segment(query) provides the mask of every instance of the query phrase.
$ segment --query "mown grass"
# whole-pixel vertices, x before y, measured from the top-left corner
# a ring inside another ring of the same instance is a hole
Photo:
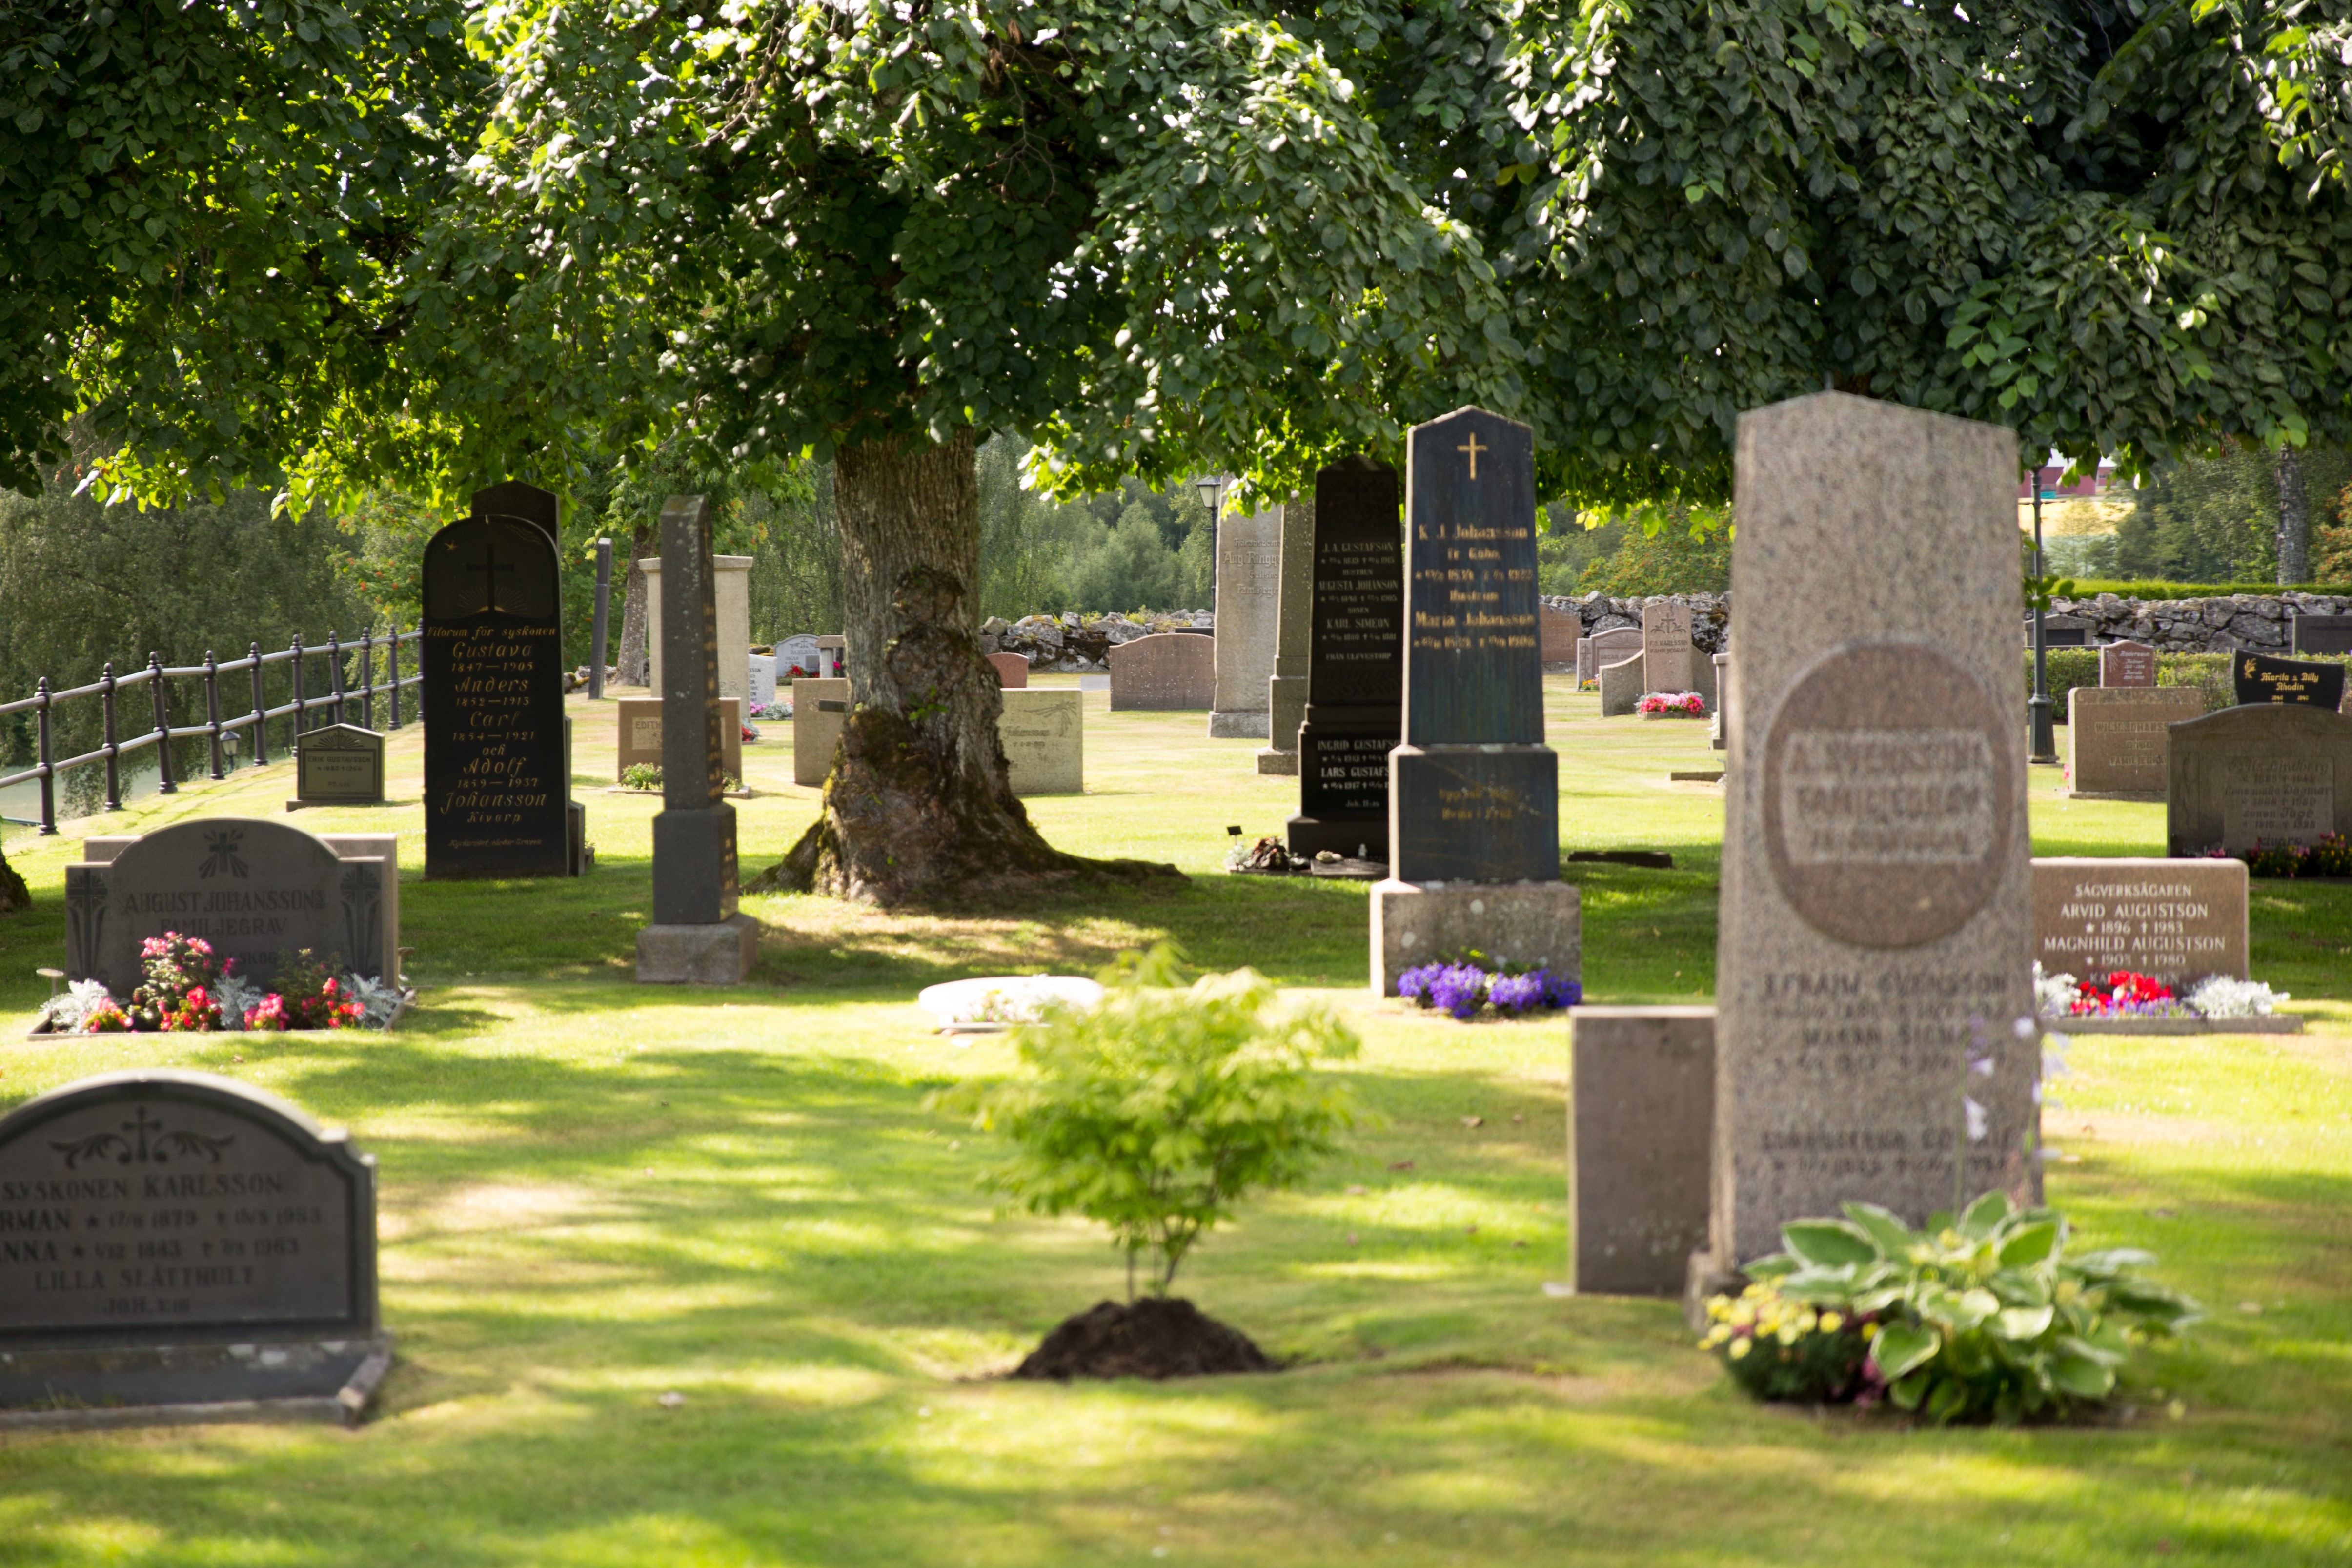
[[[1563,1026],[1443,1024],[1367,996],[1361,887],[1219,876],[1228,823],[1275,832],[1296,786],[1250,771],[1255,742],[1205,741],[1199,716],[1111,714],[1089,701],[1089,795],[1031,803],[1048,837],[1075,850],[1171,860],[1193,875],[1185,891],[1034,900],[920,917],[885,917],[809,898],[751,900],[766,928],[759,984],[722,994],[640,989],[626,980],[635,926],[647,917],[646,800],[602,794],[611,721],[581,708],[578,754],[600,868],[579,883],[423,883],[413,732],[394,749],[407,805],[294,819],[404,833],[404,919],[425,1006],[393,1037],[124,1037],[6,1047],[0,1100],[128,1064],[198,1066],[266,1086],[352,1130],[382,1166],[384,1310],[403,1351],[376,1419],[357,1433],[250,1426],[0,1440],[0,1564],[1285,1563],[2326,1562],[2352,1554],[2352,1026],[2346,889],[2257,887],[2256,972],[2295,991],[2315,1026],[2305,1037],[2079,1040],[2048,1126],[2063,1151],[2049,1186],[2093,1244],[2147,1245],[2211,1320],[2135,1365],[2126,1397],[2148,1415],[2115,1428],[1937,1433],[1754,1408],[1727,1390],[1665,1303],[1545,1297],[1564,1265]],[[928,1033],[911,994],[935,978],[1008,968],[1079,968],[1164,935],[1213,965],[1248,963],[1349,1013],[1368,1044],[1345,1074],[1376,1119],[1308,1189],[1255,1203],[1204,1247],[1181,1288],[1297,1363],[1281,1376],[1059,1389],[993,1377],[1055,1321],[1119,1287],[1116,1258],[1087,1226],[998,1214],[975,1184],[987,1141],[921,1109],[929,1089],[1010,1065],[1000,1042],[958,1048]],[[1566,847],[1669,848],[1673,872],[1584,866],[1586,980],[1596,1001],[1687,999],[1711,994],[1720,794],[1664,778],[1706,756],[1703,727],[1598,721],[1590,698],[1552,692]],[[0,926],[0,1016],[18,1034],[63,944],[56,898],[72,837],[18,856],[41,903]],[[2155,853],[2161,808],[2055,800],[2039,777],[2032,811],[2042,852]],[[747,752],[746,865],[780,854],[814,810],[779,743]],[[284,768],[153,803],[103,826],[130,831],[177,815],[283,810]]]

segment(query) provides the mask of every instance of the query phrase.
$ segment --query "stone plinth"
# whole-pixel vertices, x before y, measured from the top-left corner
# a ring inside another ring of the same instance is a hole
[[[1196,711],[1210,708],[1215,697],[1216,637],[1183,633],[1160,633],[1110,647],[1105,657],[1109,668],[1109,706],[1112,710],[1166,710]]]
[[[1572,1234],[1572,1285],[1577,1293],[1675,1297],[1685,1289],[1689,1257],[1706,1244],[1714,1097],[1716,1009],[1707,1006],[1589,1007],[1572,1009],[1569,1145]]]
[[[1280,569],[1276,645],[1274,669],[1268,689],[1269,743],[1257,753],[1256,765],[1261,775],[1293,776],[1298,773],[1297,738],[1308,700],[1315,543],[1315,510],[1313,498],[1294,496],[1281,510]]]
[[[2352,720],[2312,704],[2267,703],[2236,707],[2170,726],[2168,736],[2168,838],[2169,854],[2178,857],[2201,856],[2217,847],[2242,857],[2260,844],[2312,844],[2326,834],[2352,831]]]
[[[1994,1187],[2038,1203],[2038,1042],[2015,1038],[2011,1024],[2033,1013],[2024,735],[2015,637],[2017,437],[2008,429],[1827,392],[1742,415],[1735,444],[1737,502],[1723,881],[1718,939],[1716,1152],[1711,1248],[1718,1265],[1776,1251],[1781,1225],[1858,1200],[1883,1205],[1912,1222]],[[1986,1023],[1989,1075],[1969,1070],[1972,1015]],[[1982,1114],[1980,1141],[1963,1139],[1962,1081]]]
[[[1580,909],[1578,889],[1567,881],[1428,884],[1389,879],[1374,884],[1370,895],[1372,986],[1381,994],[1396,995],[1396,979],[1404,970],[1473,948],[1502,961],[1542,967],[1580,981]]]
[[[616,781],[631,767],[638,765],[664,766],[662,701],[659,697],[625,698],[616,700]],[[719,701],[722,763],[725,773],[740,781],[742,777],[741,747],[741,703],[736,699],[724,699]]]
[[[1213,703],[1207,725],[1212,738],[1270,738],[1270,716],[1267,708],[1278,633],[1283,510],[1279,507],[1245,516],[1227,516],[1218,522],[1217,541]]]
[[[715,922],[652,924],[640,929],[636,942],[636,979],[640,984],[739,984],[750,977],[757,958],[758,922],[750,915],[737,912]]]
[[[793,682],[793,721],[794,784],[814,788],[822,785],[833,769],[848,713],[851,684],[846,678],[803,678]]]
[[[720,696],[747,701],[750,697],[750,649],[749,574],[756,558],[749,556],[714,555],[712,585],[718,641],[718,664]],[[664,652],[662,624],[661,558],[648,557],[638,562],[646,577],[646,624],[650,689],[661,692]]]
[[[1654,689],[1647,684],[1644,656],[1637,654],[1631,658],[1601,666],[1598,671],[1601,714],[1605,717],[1626,716],[1637,711],[1640,698]]]
[[[1003,693],[1003,708],[998,722],[998,736],[1007,756],[1009,783],[1015,795],[1075,794],[1083,792],[1083,693],[1075,688],[1007,689]]]
[[[2150,975],[2181,991],[2190,982],[2215,974],[2249,979],[2248,866],[2236,859],[2036,858],[2032,863],[2035,955],[2046,973],[2102,979],[2117,970]]]
[[[2168,738],[2171,724],[2204,714],[2204,693],[2198,688],[2124,685],[2071,689],[2068,693],[2067,776],[2072,795],[2156,801],[2164,799],[2168,773]]]

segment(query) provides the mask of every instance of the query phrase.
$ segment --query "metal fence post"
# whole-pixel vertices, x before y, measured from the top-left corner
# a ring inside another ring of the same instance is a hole
[[[389,728],[395,731],[403,726],[401,701],[401,679],[399,664],[401,632],[395,616],[389,638],[390,718]]]
[[[340,726],[347,721],[344,707],[345,687],[341,646],[338,635],[331,629],[330,639],[330,662],[332,722]]]
[[[268,764],[266,703],[263,667],[257,641],[249,644],[249,657],[251,660],[251,685],[254,719],[253,731],[253,762],[256,766]]]
[[[103,730],[103,748],[106,759],[106,810],[110,812],[121,810],[119,784],[119,746],[117,741],[117,708],[114,673],[111,660],[103,666],[100,680]]]
[[[55,806],[50,686],[47,677],[41,677],[37,684],[37,759],[40,771],[41,835],[53,836],[57,833]]]
[[[205,659],[205,684],[210,756],[210,777],[215,780],[224,779],[222,737],[216,662],[214,651],[208,647]]]
[[[374,640],[372,623],[363,629],[360,663],[362,719],[361,727],[373,730],[374,726],[373,700],[375,693],[373,675],[373,653]]]
[[[293,706],[289,749],[297,748],[306,717],[304,667],[305,658],[300,636],[298,632],[292,637],[289,664],[291,675],[291,702]]]
[[[609,617],[609,605],[613,569],[613,545],[610,538],[600,538],[595,544],[596,564],[595,593],[593,616],[592,653],[589,678],[589,695],[591,700],[602,700],[604,693]]]
[[[173,766],[167,700],[159,652],[152,651],[149,668],[159,757],[159,795],[176,793],[177,786]]]

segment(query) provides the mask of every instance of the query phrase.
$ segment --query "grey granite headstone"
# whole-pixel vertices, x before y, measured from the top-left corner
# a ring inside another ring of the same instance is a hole
[[[1645,679],[1650,691],[1677,693],[1696,690],[1693,671],[1696,652],[1693,643],[1690,610],[1680,602],[1654,598],[1643,606],[1642,633]]]
[[[1580,674],[1582,680],[1598,681],[1600,669],[1608,665],[1624,661],[1641,655],[1643,635],[1639,627],[1617,627],[1594,634],[1581,642]]]
[[[2046,973],[2103,978],[2118,970],[2149,975],[2180,991],[2210,974],[2249,979],[2249,867],[2236,858],[2037,858],[2032,862],[2035,956]]]
[[[1636,713],[1641,698],[1654,689],[1647,679],[1645,655],[1637,651],[1632,657],[1601,664],[1597,673],[1601,717],[1618,717]]]
[[[1777,1249],[1781,1225],[1864,1200],[1916,1222],[1996,1186],[2038,1202],[2038,1044],[2011,1031],[2033,1012],[2024,739],[2015,637],[2017,437],[2010,429],[1826,392],[1741,415],[1736,442],[1734,576],[1723,885],[1720,896],[1712,1263],[1723,1268]],[[1972,1016],[1986,1031],[1989,1073],[1969,1068]],[[1981,1110],[1980,1138],[1969,1138],[1963,1096]]]
[[[397,869],[387,858],[346,858],[320,838],[283,823],[262,818],[211,817],[174,823],[123,845],[108,858],[67,867],[68,973],[74,979],[97,978],[118,998],[142,984],[142,943],[170,931],[205,939],[221,960],[236,960],[236,976],[267,984],[277,977],[279,952],[310,949],[316,957],[372,978],[385,978],[386,883]]]
[[[1404,967],[1427,959],[1433,932],[1508,961],[1544,964],[1573,979],[1580,960],[1576,889],[1559,881],[1558,767],[1544,738],[1537,597],[1532,432],[1528,426],[1473,406],[1412,430],[1407,482],[1407,619],[1402,744],[1391,752],[1389,878],[1373,889],[1372,984],[1388,994]],[[1486,889],[1517,886],[1520,895],[1500,900]]]
[[[348,724],[332,724],[301,733],[297,740],[297,802],[303,805],[383,804],[384,737],[376,731]]]
[[[436,879],[560,876],[575,872],[579,815],[571,800],[569,742],[563,703],[560,578],[555,546],[539,518],[491,514],[468,518],[440,530],[426,545],[423,565],[425,786],[427,878]],[[485,497],[532,489],[508,484],[482,492]]]
[[[663,616],[662,717],[664,807],[653,819],[653,924],[638,932],[638,977],[641,982],[736,984],[745,977],[755,955],[756,925],[739,912],[735,809],[723,799],[715,565],[711,548],[711,510],[706,497],[671,497],[661,512]]]
[[[1323,468],[1316,477],[1307,702],[1300,737],[1301,809],[1286,825],[1288,848],[1307,857],[1326,850],[1350,857],[1370,847],[1374,859],[1385,854],[1388,837],[1389,755],[1401,736],[1404,616],[1400,484],[1391,467],[1359,455]]]
[[[379,1325],[374,1162],[288,1104],[227,1078],[152,1068],[89,1078],[17,1105],[0,1125],[0,1428],[137,1425],[143,1421],[312,1417],[355,1420],[391,1359]]]
[[[1083,793],[1084,693],[1075,688],[1005,688],[998,724],[999,739],[1006,756],[1008,785],[1016,795]]]
[[[1675,1297],[1683,1294],[1689,1258],[1706,1244],[1709,1215],[1709,1168],[1715,1089],[1715,1008],[1701,1006],[1629,1007],[1583,1006],[1570,1012],[1571,1061],[1569,1131],[1573,1234],[1573,1289],[1579,1293]]]
[[[1171,633],[1154,634],[1107,649],[1109,679],[1108,707],[1113,710],[1199,710],[1211,707],[1216,692],[1216,637]]]
[[[2294,651],[2298,654],[2352,654],[2352,615],[2317,615],[2305,614],[2294,616],[2291,626]]]
[[[1227,516],[1217,525],[1214,658],[1214,700],[1208,722],[1208,735],[1222,738],[1269,738],[1267,704],[1276,656],[1280,584],[1281,509],[1276,508],[1245,516]]]
[[[2259,845],[2311,844],[2328,833],[2352,832],[2352,719],[2308,703],[2242,705],[2171,725],[2168,735],[2168,853],[2177,857],[2200,856],[2217,848],[2242,857]]]
[[[777,677],[780,682],[787,682],[801,676],[815,677],[820,657],[818,639],[813,634],[795,634],[776,644]]]
[[[2105,686],[2072,689],[2068,691],[2067,767],[2068,793],[2079,797],[2121,796],[2156,800],[2164,799],[2168,775],[2168,737],[2170,725],[2204,713],[2204,691],[2198,687]]]
[[[1308,697],[1316,526],[1314,498],[1295,496],[1280,509],[1280,574],[1276,658],[1268,693],[1269,741],[1256,760],[1262,774],[1287,775],[1298,773],[1297,738]]]
[[[846,678],[796,678],[792,686],[794,784],[804,786],[820,788],[832,772],[846,724],[850,704],[850,683]]]

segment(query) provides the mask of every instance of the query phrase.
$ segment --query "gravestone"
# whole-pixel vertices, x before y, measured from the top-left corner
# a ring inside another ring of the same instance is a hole
[[[384,805],[384,736],[375,731],[350,724],[333,724],[301,733],[296,742],[297,795],[288,807],[340,805]]]
[[[801,676],[816,676],[820,653],[816,637],[809,634],[799,634],[786,638],[776,646],[777,676],[780,682],[787,682]]]
[[[1372,889],[1371,981],[1377,994],[1394,994],[1397,974],[1436,955],[1465,948],[1578,978],[1580,959],[1577,889],[1559,880],[1558,763],[1544,738],[1537,599],[1532,433],[1528,426],[1471,406],[1414,428],[1409,437],[1403,742],[1391,752],[1389,878]]]
[[[2241,652],[2233,658],[2234,691],[2239,704],[2291,704],[2316,706],[2330,711],[2340,711],[2345,702],[2346,665],[2331,663],[2299,661]]]
[[[2104,689],[2125,688],[2154,688],[2157,684],[2158,650],[2147,645],[2128,640],[2105,645],[2100,651],[2100,686]]]
[[[661,510],[663,618],[660,695],[663,746],[663,809],[653,817],[653,921],[636,933],[637,977],[639,983],[736,984],[748,978],[757,955],[757,922],[738,910],[736,813],[724,798],[716,569],[711,550],[711,508],[706,498],[672,496]]]
[[[1601,668],[1638,657],[1642,651],[1643,635],[1639,627],[1616,627],[1594,634],[1580,644],[1580,678],[1586,681],[1598,681]]]
[[[755,715],[761,713],[775,702],[777,683],[775,657],[772,654],[752,653],[749,657],[747,710]]]
[[[719,696],[741,700],[750,697],[749,677],[750,637],[749,577],[754,556],[713,555],[713,595],[718,640]],[[649,686],[657,692],[663,689],[663,600],[660,557],[640,560],[646,579],[646,631],[649,663]]]
[[[845,678],[801,678],[793,682],[793,721],[794,784],[813,787],[822,786],[832,771],[849,712],[850,682]]]
[[[1709,1215],[1708,1173],[1715,1091],[1715,1008],[1701,1006],[1632,1007],[1582,1006],[1570,1011],[1571,1069],[1569,1127],[1573,1242],[1573,1288],[1577,1293],[1675,1297],[1683,1294],[1689,1258],[1706,1244]]]
[[[2301,654],[2352,655],[2352,615],[2305,615],[2294,616],[2291,624],[2292,644],[2294,652]]]
[[[666,768],[662,700],[659,697],[621,698],[617,702],[616,781],[623,777],[630,767],[642,765]],[[723,699],[719,702],[722,770],[740,782],[743,777],[741,753],[741,703],[736,699]]]
[[[1277,634],[1282,510],[1278,507],[1246,516],[1223,518],[1217,528],[1213,701],[1206,731],[1213,738],[1269,738],[1270,720],[1267,709]]]
[[[1260,774],[1286,776],[1298,773],[1298,736],[1309,694],[1315,534],[1315,510],[1312,497],[1294,497],[1280,509],[1279,578],[1275,665],[1268,689],[1269,734],[1267,746],[1258,752],[1255,764]]]
[[[1016,795],[1083,793],[1083,694],[1076,688],[1047,689],[1009,688],[1002,693],[1004,706],[998,723],[999,738],[1007,757],[1009,784]]]
[[[2327,834],[2352,831],[2352,718],[2305,703],[2242,705],[2172,725],[2168,738],[2168,841],[2172,857],[2202,856],[2216,848],[2242,857],[2260,845],[2310,844]]]
[[[2088,620],[2068,616],[2044,614],[2044,648],[2090,647],[2093,628]],[[2022,618],[2022,645],[2029,649],[2033,646],[2033,620],[2030,612]]]
[[[1649,692],[1682,693],[1696,689],[1693,673],[1696,652],[1692,641],[1690,615],[1686,606],[1675,601],[1654,598],[1643,606],[1642,635],[1643,674]]]
[[[396,854],[393,836],[342,836],[345,848],[281,822],[260,818],[211,817],[180,822],[135,837],[93,838],[85,847],[86,860],[66,867],[67,972],[70,979],[98,978],[119,999],[144,982],[140,949],[145,941],[172,931],[205,940],[222,961],[236,960],[236,975],[268,986],[278,973],[278,952],[309,948],[320,961],[387,983],[397,974]]]
[[[89,1077],[22,1103],[0,1120],[0,1426],[75,1428],[220,1419],[358,1419],[392,1360],[378,1306],[374,1164],[341,1131],[326,1131],[293,1106],[225,1077],[149,1068]]]
[[[842,633],[815,637],[818,657],[818,676],[824,679],[846,679],[846,638]]]
[[[1596,673],[1601,700],[1601,712],[1603,717],[1623,716],[1636,712],[1641,698],[1654,689],[1648,680],[1645,655],[1637,650],[1631,657],[1601,664]]]
[[[2163,800],[2168,780],[2168,737],[2171,724],[2200,716],[2206,709],[2201,687],[2104,687],[2071,689],[2068,702],[2068,794],[2080,797],[2117,796]]]
[[[1565,673],[1577,669],[1582,648],[1581,620],[1576,611],[1548,605],[1538,605],[1538,633],[1542,668],[1547,673]]]
[[[1401,737],[1403,654],[1403,563],[1398,476],[1389,465],[1358,455],[1319,470],[1315,485],[1309,603],[1307,700],[1299,738],[1301,805],[1286,827],[1289,852],[1308,858],[1325,849],[1351,858],[1369,848],[1370,859],[1385,856],[1391,752]]]
[[[1711,655],[1709,661],[1717,699],[1713,705],[1715,710],[1710,721],[1710,743],[1712,750],[1726,751],[1727,731],[1731,721],[1726,708],[1730,697],[1729,668],[1731,661],[1730,654],[1727,651]]]
[[[1216,690],[1216,637],[1162,632],[1107,649],[1111,710],[1201,710],[1212,707]]]
[[[985,656],[996,673],[1001,686],[1006,689],[1021,689],[1028,687],[1030,668],[1026,657],[1017,653],[997,653]]]
[[[441,529],[426,545],[423,566],[423,680],[427,879],[508,878],[577,874],[583,858],[584,811],[570,799],[570,742],[563,698],[560,582],[556,550],[540,522],[499,513],[467,518]],[[483,495],[516,491],[507,484]]]
[[[1861,1200],[1885,1205],[1913,1223],[1996,1186],[2038,1203],[2038,1042],[2017,1040],[2011,1025],[2033,1014],[2024,741],[2016,647],[2008,629],[2017,590],[2016,436],[2010,429],[1825,392],[1741,415],[1735,446],[1736,520],[1724,866],[1719,915],[1714,1201],[1709,1256],[1693,1272],[1726,1269],[1779,1248],[1781,1225]],[[1970,1016],[1985,1021],[1989,1076],[1969,1071]],[[1962,1084],[1981,1113],[1980,1142],[1966,1138]]]
[[[2036,858],[2032,863],[2035,956],[2046,973],[2104,979],[2116,970],[2147,974],[2179,990],[2197,980],[2215,974],[2249,979],[2249,872],[2245,861],[2231,858]]]

